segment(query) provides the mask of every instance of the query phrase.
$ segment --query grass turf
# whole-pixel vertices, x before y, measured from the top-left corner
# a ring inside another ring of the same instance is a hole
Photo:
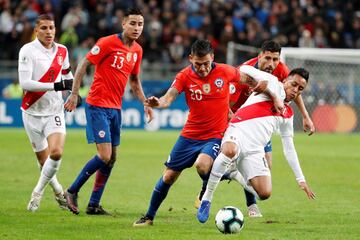
[[[175,131],[150,132],[123,130],[121,144],[118,153],[118,159],[102,199],[102,204],[105,209],[113,213],[113,217],[86,216],[85,209],[92,188],[93,177],[86,183],[80,193],[79,203],[81,211],[80,215],[76,216],[67,211],[60,210],[53,199],[52,191],[48,185],[39,210],[35,213],[28,212],[26,208],[32,190],[38,178],[39,171],[24,129],[0,129],[0,196],[1,201],[0,214],[0,239],[179,239],[274,239],[360,239],[359,217],[360,213],[360,182],[358,176],[360,169],[360,155],[357,149],[360,144],[360,135],[316,134],[310,137],[300,133],[295,135],[295,143],[305,176],[310,186],[317,193],[317,198],[314,202],[307,199],[305,193],[297,187],[293,174],[282,154],[282,149],[279,137],[273,137],[273,194],[270,199],[259,203],[264,217],[257,219],[245,218],[245,225],[240,235],[225,236],[216,230],[214,219],[217,210],[226,205],[235,205],[246,214],[244,195],[242,190],[238,184],[222,182],[214,196],[210,218],[206,224],[200,224],[196,219],[196,211],[193,205],[196,196],[200,190],[201,182],[194,168],[184,171],[169,193],[159,210],[153,227],[145,228],[133,228],[132,223],[139,218],[141,214],[146,212],[153,187],[161,175],[164,163],[179,133]],[[95,153],[95,146],[86,143],[84,130],[68,130],[63,160],[58,178],[65,188],[71,184],[83,166]]]

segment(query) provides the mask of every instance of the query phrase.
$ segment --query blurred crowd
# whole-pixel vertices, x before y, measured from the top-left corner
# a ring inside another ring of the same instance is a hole
[[[225,61],[227,43],[231,41],[255,47],[259,47],[264,40],[273,39],[278,41],[284,46],[298,47],[337,48],[360,48],[360,1],[356,0],[221,0],[104,0],[97,1],[93,0],[86,1],[75,0],[0,0],[0,60],[16,60],[20,47],[33,39],[33,33],[34,21],[39,14],[48,13],[55,16],[57,29],[57,41],[69,47],[73,64],[83,57],[99,37],[114,33],[121,32],[121,20],[127,7],[137,6],[141,8],[144,14],[145,24],[143,35],[139,40],[144,49],[144,60],[151,63],[158,62],[179,64],[185,62],[191,43],[198,38],[206,38],[211,40],[216,52],[216,61]]]

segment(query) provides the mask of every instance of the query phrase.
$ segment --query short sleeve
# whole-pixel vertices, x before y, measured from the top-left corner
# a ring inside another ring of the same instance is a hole
[[[95,65],[99,63],[102,59],[106,57],[109,51],[109,47],[111,43],[110,38],[108,37],[103,37],[105,38],[100,38],[97,42],[86,55],[86,57],[91,63]]]
[[[178,90],[179,94],[184,91],[185,83],[186,80],[185,75],[183,72],[181,72],[177,74],[174,81],[173,82],[171,86],[172,87],[176,88]]]

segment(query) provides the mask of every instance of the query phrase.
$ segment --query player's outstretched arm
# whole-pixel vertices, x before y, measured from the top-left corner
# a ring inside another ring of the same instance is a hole
[[[68,98],[67,99],[65,105],[64,103],[64,108],[65,110],[70,112],[74,110],[77,106],[78,105],[79,93],[80,86],[83,78],[86,73],[86,70],[89,65],[91,65],[91,64],[87,59],[85,56],[79,64],[76,70],[73,83],[72,86],[72,91]]]
[[[314,124],[311,119],[306,108],[302,98],[300,94],[295,100],[295,102],[297,106],[303,117],[303,128],[304,132],[308,134],[309,136],[313,134],[315,132],[315,128]]]
[[[293,171],[299,186],[302,190],[304,190],[307,195],[309,199],[315,199],[315,194],[310,188],[307,184],[300,165],[293,141],[293,137],[289,136],[282,136],[282,140],[284,155],[290,166]],[[285,130],[280,128],[280,132]]]
[[[154,96],[150,97],[144,101],[144,105],[146,106],[158,108],[165,108],[169,107],[179,94],[177,89],[173,87],[170,87],[164,96],[158,98]]]
[[[146,101],[145,95],[142,88],[141,81],[139,77],[139,74],[132,74],[129,76],[129,80],[130,86],[134,95],[144,104],[144,110],[147,120],[148,123],[152,121],[154,117],[153,111],[151,107],[152,106],[149,106],[145,105],[145,99]]]

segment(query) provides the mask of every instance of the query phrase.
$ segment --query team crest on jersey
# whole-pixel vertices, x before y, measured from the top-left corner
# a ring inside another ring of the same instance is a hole
[[[203,84],[202,89],[203,87],[203,91],[206,93],[209,93],[211,91],[211,87],[210,84],[206,83],[208,84]]]
[[[128,52],[126,58],[129,63],[131,60],[132,54],[130,51],[129,54]]]
[[[60,66],[63,64],[63,56],[59,55],[61,56],[57,56],[57,61]]]
[[[94,55],[96,55],[100,53],[100,47],[96,45],[91,49],[91,54]]]
[[[220,88],[223,87],[224,83],[224,82],[221,78],[217,78],[214,82],[214,84],[218,87],[216,88]]]
[[[102,130],[98,132],[98,134],[100,138],[104,138],[105,136],[105,131]]]
[[[134,63],[135,62],[137,61],[137,53],[134,53],[133,56]]]

